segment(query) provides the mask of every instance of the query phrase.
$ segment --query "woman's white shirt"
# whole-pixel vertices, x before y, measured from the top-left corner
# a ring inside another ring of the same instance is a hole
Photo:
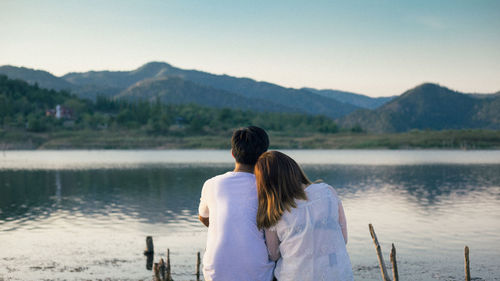
[[[266,231],[266,241],[270,256],[274,260],[278,259],[274,274],[279,281],[292,280],[310,281],[323,280],[353,280],[352,268],[345,244],[347,243],[347,226],[344,211],[340,200],[332,187],[324,183],[316,183],[308,186],[305,191],[309,200],[296,200],[297,208],[293,208],[290,212],[285,212],[277,224]]]

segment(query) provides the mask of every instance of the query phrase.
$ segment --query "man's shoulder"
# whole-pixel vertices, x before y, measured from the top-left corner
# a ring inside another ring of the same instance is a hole
[[[227,173],[220,174],[208,179],[205,181],[204,186],[210,186],[218,184],[220,184],[221,181],[223,181],[230,176],[230,172],[225,172]]]
[[[242,179],[245,184],[249,178],[251,180],[247,182],[250,184],[252,183],[252,180],[255,181],[255,176],[252,174],[246,173],[242,173],[229,171],[223,174],[218,175],[206,180],[204,186],[218,186],[231,185],[235,184],[242,185]]]
[[[215,182],[223,179],[227,177],[230,172],[228,172],[214,176],[213,177],[206,180],[206,182]]]

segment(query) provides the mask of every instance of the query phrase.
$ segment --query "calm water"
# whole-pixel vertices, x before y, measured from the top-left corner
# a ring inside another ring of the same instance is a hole
[[[0,280],[64,279],[69,280],[104,279],[129,280],[150,279],[151,272],[146,269],[143,253],[146,235],[153,235],[157,254],[161,254],[170,248],[174,280],[194,280],[196,252],[204,250],[206,230],[197,220],[197,208],[202,183],[208,178],[231,169],[231,158],[228,151],[42,151],[16,152],[8,151],[0,155]],[[463,246],[468,245],[471,250],[471,271],[476,280],[500,280],[500,151],[327,151],[285,151],[302,164],[311,179],[322,179],[335,187],[343,201],[347,216],[349,231],[349,250],[356,280],[380,280],[375,250],[368,229],[368,223],[373,222],[387,262],[391,243],[396,245],[401,280],[463,280]]]

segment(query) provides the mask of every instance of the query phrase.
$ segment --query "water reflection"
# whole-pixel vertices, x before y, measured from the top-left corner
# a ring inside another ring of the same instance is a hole
[[[230,169],[230,166],[224,167],[147,168],[139,169],[37,171],[7,170],[0,171],[0,221],[35,220],[50,216],[51,213],[57,210],[78,216],[99,216],[134,217],[148,223],[163,223],[184,220],[192,220],[191,216],[196,215],[198,200],[202,184],[206,179]],[[498,199],[500,195],[488,188],[492,186],[500,186],[500,165],[423,165],[421,166],[305,166],[305,170],[311,179],[321,179],[335,187],[344,200],[361,196],[365,193],[380,190],[397,193],[405,197],[408,202],[414,202],[422,209],[438,207],[452,195],[465,196],[478,192],[487,193]]]
[[[93,279],[110,277],[140,279],[149,278],[150,274],[144,267],[143,251],[145,235],[155,235],[155,245],[160,253],[168,248],[172,250],[173,271],[181,281],[192,277],[196,251],[203,251],[206,231],[196,219],[201,186],[206,179],[231,169],[231,164],[212,167],[144,166],[135,169],[77,170],[0,170],[0,269],[0,279],[5,276],[14,279],[32,278],[65,279],[82,278]],[[321,179],[335,187],[343,200],[350,226],[350,241],[349,248],[357,280],[375,280],[379,279],[373,247],[365,225],[373,221],[384,249],[390,249],[386,243],[395,242],[400,253],[401,273],[408,280],[419,279],[422,269],[427,270],[426,278],[437,279],[436,274],[442,271],[450,272],[447,276],[460,276],[463,245],[466,241],[479,256],[473,256],[477,271],[485,279],[498,269],[500,243],[498,222],[500,218],[500,164],[486,165],[408,165],[404,166],[334,165],[304,165],[305,171],[312,180]],[[33,267],[45,269],[18,268],[18,273],[5,271],[26,260]]]
[[[486,192],[490,186],[500,186],[500,165],[414,165],[411,166],[306,166],[306,170],[311,179],[322,179],[336,187],[338,191],[348,198],[360,193],[375,189],[385,189],[389,186],[390,191],[404,194],[408,201],[414,201],[422,207],[439,205],[440,201],[452,194],[466,195],[472,192]]]
[[[61,198],[61,194],[62,186],[61,181],[60,172],[58,169],[55,173],[55,178],[56,192],[55,194],[57,203],[58,202],[60,202]]]
[[[0,171],[0,220],[10,221],[28,217],[35,220],[49,215],[56,210],[60,210],[87,216],[108,215],[119,214],[138,218],[149,223],[161,223],[181,219],[187,215],[192,215],[198,204],[199,192],[204,180],[226,169],[205,167],[203,168],[169,168],[113,170],[49,171]]]

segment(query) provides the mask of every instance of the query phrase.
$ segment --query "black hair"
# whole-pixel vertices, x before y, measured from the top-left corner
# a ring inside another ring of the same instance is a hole
[[[267,133],[261,128],[254,126],[250,126],[248,127],[240,128],[234,131],[231,140],[232,153],[236,161],[237,162],[242,164],[253,165],[257,162],[257,160],[262,153],[266,152],[269,146],[269,139]]]

